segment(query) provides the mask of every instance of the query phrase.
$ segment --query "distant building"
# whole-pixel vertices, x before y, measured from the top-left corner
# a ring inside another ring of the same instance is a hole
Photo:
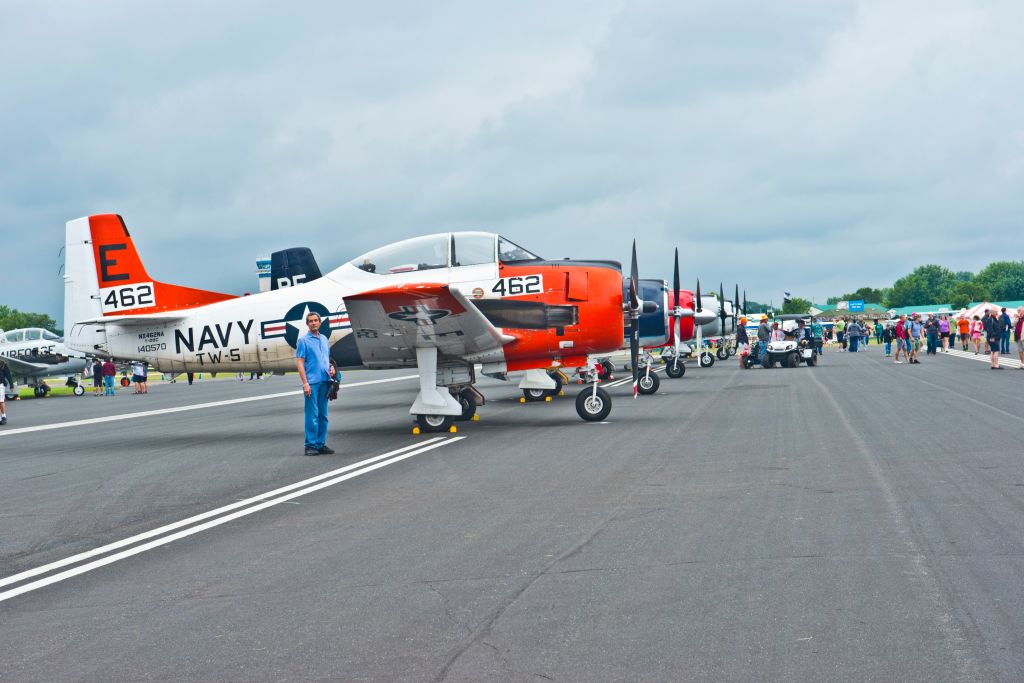
[[[265,292],[271,290],[271,259],[268,257],[259,257],[256,262],[259,286],[259,292]]]

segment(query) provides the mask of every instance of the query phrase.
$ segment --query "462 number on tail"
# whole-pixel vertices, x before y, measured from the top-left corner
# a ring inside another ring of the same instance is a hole
[[[527,276],[513,276],[499,279],[492,288],[491,292],[501,297],[537,294],[543,293],[543,283],[541,275],[529,275]]]
[[[103,313],[149,307],[155,306],[153,282],[100,289],[100,297]]]

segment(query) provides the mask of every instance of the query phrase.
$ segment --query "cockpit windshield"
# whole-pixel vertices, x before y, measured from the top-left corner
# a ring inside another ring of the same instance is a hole
[[[46,330],[42,330],[42,336],[43,340],[52,341],[60,341],[61,337],[53,333]]]
[[[372,251],[350,262],[354,266],[367,272],[381,274],[392,274],[447,267],[449,252],[449,234],[440,234],[415,238],[385,246]]]
[[[526,261],[541,260],[539,257],[507,239],[503,237],[499,237],[498,247],[499,259],[505,263],[521,261]]]

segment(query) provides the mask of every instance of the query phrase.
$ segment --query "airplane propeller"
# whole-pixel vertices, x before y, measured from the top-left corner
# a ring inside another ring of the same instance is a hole
[[[726,322],[728,317],[725,308],[724,291],[724,287],[722,283],[720,283],[719,302],[719,317],[721,324],[721,334],[723,338],[727,333],[727,329]]]
[[[702,364],[698,361],[703,353],[702,325],[699,320],[695,320],[696,343],[698,363],[698,367]],[[703,312],[702,305],[700,283],[698,278],[695,296],[695,310],[698,314]]]
[[[638,295],[638,271],[636,251],[636,242],[634,239],[633,243],[628,298],[628,312],[630,319],[630,361],[632,372],[634,399],[638,393],[639,371],[639,320],[642,310],[642,305]]]
[[[735,334],[738,328],[739,310],[740,305],[738,284],[735,285],[735,290],[733,308],[733,333]]]
[[[678,247],[675,250],[675,260],[673,284],[675,305],[672,311],[673,325],[674,348],[673,363],[673,371],[678,372],[679,365],[682,363],[680,356],[681,340],[680,342],[682,309],[680,301],[681,290]]]

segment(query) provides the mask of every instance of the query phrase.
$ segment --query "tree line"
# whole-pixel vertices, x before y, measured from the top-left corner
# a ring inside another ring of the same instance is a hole
[[[851,293],[828,298],[827,303],[834,304],[840,301],[861,300],[891,308],[939,303],[948,303],[954,309],[964,308],[973,301],[1004,301],[1024,299],[1024,261],[999,261],[991,263],[976,274],[966,271],[955,272],[943,266],[932,264],[919,266],[910,273],[896,280],[890,288],[880,288],[863,287]]]
[[[52,331],[59,335],[63,334],[61,330],[56,329],[56,323],[49,315],[40,313],[23,312],[5,305],[0,304],[0,330],[12,330],[30,327],[37,327]]]

